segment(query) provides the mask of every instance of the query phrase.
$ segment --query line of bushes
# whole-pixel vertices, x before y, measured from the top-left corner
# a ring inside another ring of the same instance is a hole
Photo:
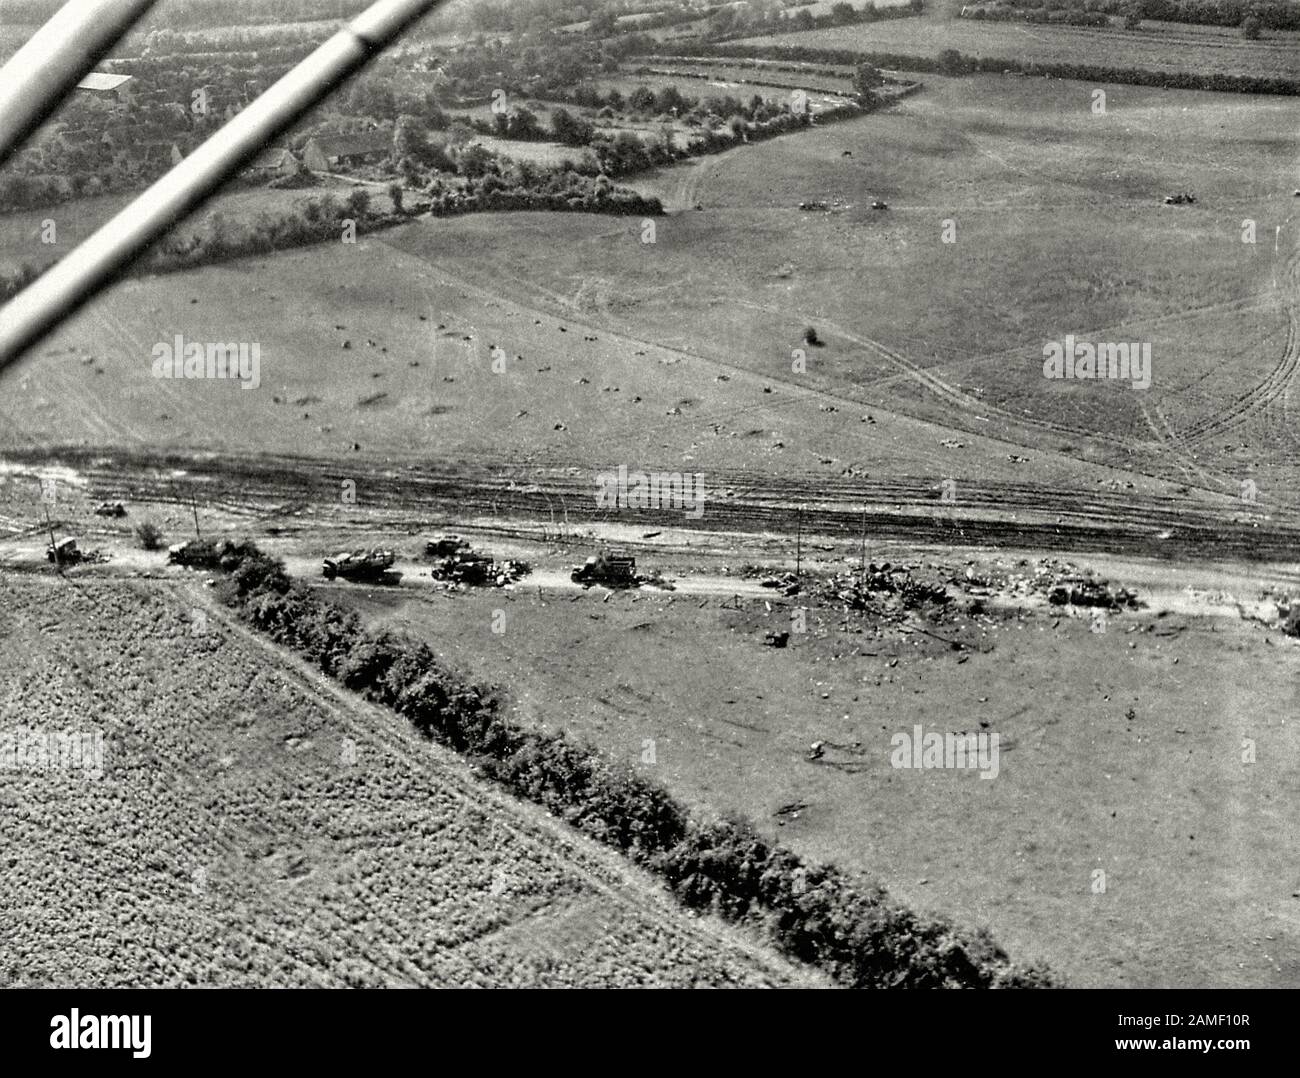
[[[869,64],[886,69],[915,71],[957,76],[969,74],[1015,72],[1023,75],[1179,89],[1300,96],[1300,79],[1282,76],[1203,73],[1108,67],[1093,63],[1046,62],[1008,57],[976,57],[964,55],[953,49],[945,49],[935,56],[926,56],[789,45],[756,46],[743,45],[674,43],[674,50],[683,59],[694,57],[762,58],[842,65]]]
[[[434,198],[431,209],[435,216],[446,216],[479,211],[509,212],[516,211],[537,211],[601,213],[619,216],[659,216],[663,214],[662,203],[656,198],[643,196],[637,192],[587,180],[584,191],[572,191],[513,188],[492,184],[498,177],[488,176],[478,181],[472,181],[464,193],[452,190]]]
[[[852,92],[840,87],[822,87],[806,81],[790,82],[779,81],[764,74],[758,79],[747,79],[734,75],[727,76],[733,81],[748,85],[786,89],[793,91],[800,90],[810,93],[819,93],[848,99]],[[920,88],[920,84],[893,79],[885,79],[881,85],[892,87],[887,94],[877,90],[879,97],[884,101],[903,96]],[[637,70],[636,74],[662,77],[683,78],[700,78],[699,72],[670,68],[644,67]],[[792,65],[774,65],[761,69],[752,64],[735,66],[762,71],[789,71],[796,72],[807,71]]]
[[[960,16],[977,21],[1018,21],[1036,24],[1057,25],[1091,28],[1105,28],[1111,25],[1109,16],[1099,11],[1060,8],[1050,10],[1045,8],[1025,9],[998,7],[987,8],[977,7]]]
[[[1001,0],[1010,9],[1030,13],[1067,11],[1078,12],[1085,7],[1088,12],[1127,16],[1142,20],[1230,27],[1242,26],[1253,17],[1262,29],[1285,31],[1300,30],[1300,8],[1286,0]]]
[[[702,820],[694,818],[663,789],[562,734],[527,729],[508,720],[496,691],[467,681],[443,663],[427,644],[390,630],[365,628],[358,614],[319,598],[310,586],[291,580],[280,562],[261,554],[252,543],[208,539],[205,546],[186,549],[188,563],[224,574],[216,594],[249,626],[292,650],[349,689],[406,717],[420,732],[470,757],[483,777],[532,802],[660,876],[683,905],[765,930],[783,953],[825,970],[837,983],[854,987],[1053,987],[1056,979],[1046,969],[1014,965],[985,931],[964,932],[941,918],[921,917],[890,900],[883,888],[859,886],[834,866],[806,864],[792,851],[770,844],[740,819]]]
[[[132,273],[166,273],[183,271],[238,258],[256,256],[340,239],[344,220],[354,220],[357,237],[410,221],[410,215],[400,210],[385,213],[371,209],[365,189],[360,189],[341,202],[329,195],[307,200],[301,209],[276,213],[264,211],[246,225],[226,222],[219,214],[212,216],[202,230],[169,234],[133,264]],[[427,203],[411,209],[425,209],[440,217],[487,211],[545,211],[598,213],[612,215],[659,216],[664,213],[660,200],[586,176],[571,176],[568,187],[556,182],[553,186],[509,187],[496,175],[471,180],[464,190],[453,188],[431,190]],[[38,277],[44,271],[24,262],[15,273],[0,273],[0,303],[6,302]]]

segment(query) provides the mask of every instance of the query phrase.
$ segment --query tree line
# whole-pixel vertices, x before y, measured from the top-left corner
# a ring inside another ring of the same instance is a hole
[[[1245,27],[1252,24],[1261,29],[1279,31],[1300,30],[1300,6],[1288,0],[1001,0],[989,11],[990,17],[1000,10],[1030,13],[1061,11],[1079,15],[1120,15],[1131,23],[1144,20],[1230,27]]]
[[[1286,76],[1154,71],[1147,69],[1109,67],[1095,63],[1027,60],[1014,57],[978,57],[964,55],[954,49],[944,49],[935,56],[928,56],[789,45],[756,46],[701,43],[676,43],[673,49],[683,57],[750,57],[840,65],[868,64],[887,69],[925,72],[956,76],[979,73],[1013,72],[1025,75],[1108,83],[1257,94],[1300,95],[1300,79]]]

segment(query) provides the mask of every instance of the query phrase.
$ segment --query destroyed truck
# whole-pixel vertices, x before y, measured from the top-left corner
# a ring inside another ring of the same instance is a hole
[[[47,546],[46,552],[47,560],[56,565],[77,565],[83,561],[83,555],[75,538],[69,537]]]
[[[609,587],[637,587],[640,581],[636,573],[636,559],[630,555],[615,553],[603,553],[588,558],[582,566],[575,567],[571,574],[571,580],[587,587],[596,584],[602,584]]]
[[[227,572],[237,568],[246,557],[255,552],[255,547],[247,541],[236,542],[221,538],[197,538],[168,547],[168,560],[169,564],[195,569]]]
[[[470,550],[470,544],[458,536],[441,536],[426,542],[424,552],[426,557],[433,558],[443,558],[452,557]]]
[[[103,564],[109,559],[98,549],[84,550],[79,547],[77,539],[70,536],[46,546],[46,559],[60,569],[64,567],[86,564]]]
[[[358,550],[340,553],[324,559],[322,575],[329,580],[339,578],[354,582],[391,584],[399,581],[402,574],[390,571],[396,560],[396,554],[389,550],[375,548],[370,550]]]
[[[431,572],[435,578],[471,586],[482,586],[494,581],[496,574],[493,557],[466,549],[441,559]]]

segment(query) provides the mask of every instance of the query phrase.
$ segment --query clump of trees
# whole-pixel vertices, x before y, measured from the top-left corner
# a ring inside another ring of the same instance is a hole
[[[29,263],[23,262],[18,270],[11,274],[0,274],[0,303],[6,302],[25,288],[43,272]]]
[[[595,128],[590,122],[579,116],[575,116],[563,108],[556,108],[551,115],[552,131],[556,140],[563,145],[577,147],[589,145],[595,136]]]
[[[217,596],[249,625],[297,653],[350,690],[403,716],[425,735],[471,757],[482,775],[659,874],[682,904],[767,931],[782,952],[821,968],[841,984],[854,987],[1051,987],[1057,982],[1047,969],[1016,966],[984,931],[966,933],[942,918],[922,917],[892,901],[881,887],[859,884],[833,866],[808,864],[791,851],[769,843],[742,819],[697,819],[661,788],[563,734],[526,728],[508,718],[497,690],[470,682],[445,665],[428,644],[388,629],[365,628],[357,614],[323,600],[250,543],[213,542],[210,566],[224,573]]]
[[[163,533],[157,525],[149,521],[145,521],[138,523],[135,529],[137,540],[144,551],[155,551],[161,548],[163,544]]]

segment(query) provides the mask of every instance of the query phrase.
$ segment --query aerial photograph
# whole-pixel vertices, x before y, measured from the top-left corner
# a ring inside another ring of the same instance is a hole
[[[0,0],[0,988],[15,989],[581,988],[987,989],[1216,991],[1300,988],[1300,0]],[[64,1010],[50,1045],[147,1049],[148,1033]],[[1245,1014],[1200,1028],[1163,997],[1146,1010],[1217,1050],[1249,1049]]]

